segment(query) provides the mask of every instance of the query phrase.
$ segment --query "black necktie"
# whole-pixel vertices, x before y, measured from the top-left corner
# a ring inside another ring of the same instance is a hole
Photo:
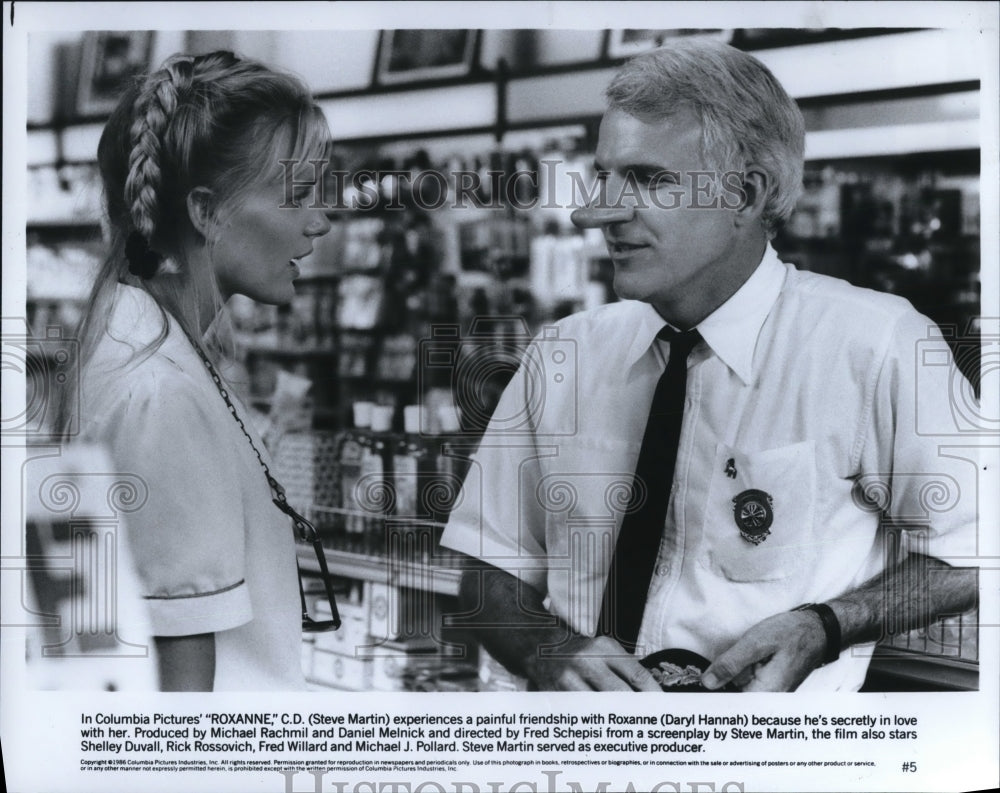
[[[630,503],[623,520],[612,559],[602,607],[600,633],[616,638],[628,652],[634,652],[666,518],[681,430],[687,378],[687,357],[700,338],[696,329],[681,333],[665,328],[657,335],[670,343],[668,363],[656,386],[635,472]]]

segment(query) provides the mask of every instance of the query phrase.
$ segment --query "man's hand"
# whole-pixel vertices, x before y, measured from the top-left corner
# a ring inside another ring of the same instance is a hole
[[[627,653],[618,642],[608,637],[596,637],[574,636],[565,643],[553,649],[541,648],[525,661],[526,672],[540,690],[609,691],[663,691],[650,672],[641,665],[634,655]]]
[[[744,691],[794,691],[810,673],[822,663],[827,639],[820,618],[812,611],[795,611],[778,614],[757,623],[711,664],[702,677],[702,682],[707,688],[716,689],[730,682]]]
[[[975,606],[978,593],[978,571],[974,568],[953,567],[938,559],[911,553],[902,563],[878,574],[860,586],[826,603],[834,612],[840,626],[842,648],[882,639],[887,620],[904,629],[925,628],[943,615],[964,613]],[[811,611],[793,611],[769,617],[752,627],[711,665],[702,678],[704,686],[715,689],[730,681],[745,691],[794,691],[823,658],[827,640],[821,619]]]
[[[458,598],[464,613],[454,616],[452,625],[470,627],[490,654],[512,672],[528,677],[541,690],[562,690],[663,691],[650,672],[610,637],[585,637],[574,632],[567,624],[544,608],[542,593],[509,573],[479,564],[476,568],[467,570],[461,580]]]

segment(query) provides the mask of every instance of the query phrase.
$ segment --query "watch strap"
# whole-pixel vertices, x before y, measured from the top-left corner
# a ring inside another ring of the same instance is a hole
[[[839,659],[842,637],[840,623],[831,607],[822,603],[807,603],[797,607],[792,611],[812,611],[820,618],[826,637],[826,647],[824,652],[822,665],[829,664]]]

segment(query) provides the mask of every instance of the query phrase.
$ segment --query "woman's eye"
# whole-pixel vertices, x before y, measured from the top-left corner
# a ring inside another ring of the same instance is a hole
[[[296,187],[293,194],[296,201],[305,201],[310,199],[316,195],[316,183],[299,184]]]

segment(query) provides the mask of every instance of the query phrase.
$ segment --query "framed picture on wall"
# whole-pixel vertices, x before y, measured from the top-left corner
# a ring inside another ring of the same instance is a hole
[[[660,46],[668,38],[699,36],[729,42],[734,31],[726,29],[623,29],[608,31],[606,39],[605,56],[611,59],[629,57],[643,51]]]
[[[113,109],[121,93],[131,79],[149,68],[153,39],[153,31],[90,31],[84,34],[76,106],[76,115],[85,116],[107,114]]]
[[[478,34],[477,30],[435,29],[408,29],[404,30],[383,30],[380,35],[375,73],[375,85],[385,85],[463,76],[472,72],[476,65]]]

